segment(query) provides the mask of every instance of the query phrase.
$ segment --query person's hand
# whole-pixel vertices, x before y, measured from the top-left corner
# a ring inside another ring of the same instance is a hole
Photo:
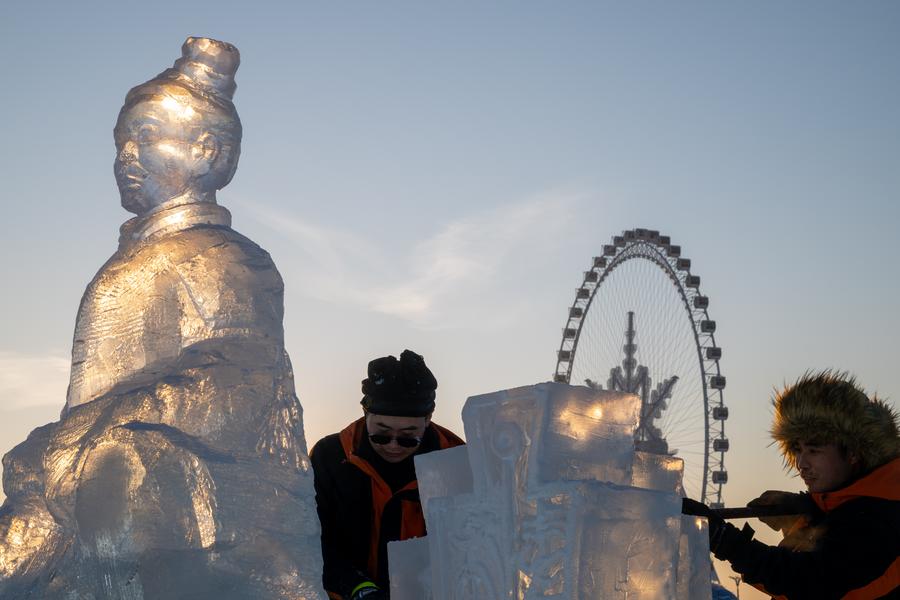
[[[352,596],[351,600],[389,600],[389,592],[376,587],[366,587],[359,590]]]
[[[725,521],[706,505],[698,501],[688,498],[682,498],[682,514],[699,516],[707,518],[711,543],[718,538],[722,528],[726,525]]]
[[[811,500],[808,495],[781,491],[769,490],[747,503],[747,507],[762,507],[777,506],[784,509],[784,515],[776,516],[759,516],[759,520],[774,530],[787,534],[801,516],[812,512]]]
[[[688,498],[682,498],[682,514],[706,517],[708,522],[710,551],[718,558],[724,560],[732,560],[735,551],[744,546],[753,538],[753,529],[746,523],[743,530],[738,530],[735,526],[727,522],[714,510],[702,503]]]
[[[711,508],[701,502],[688,498],[682,498],[682,514],[687,515],[703,516],[709,518],[714,515],[714,514]]]

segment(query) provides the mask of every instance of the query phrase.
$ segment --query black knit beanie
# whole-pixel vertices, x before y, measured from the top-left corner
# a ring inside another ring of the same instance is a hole
[[[435,406],[435,392],[437,382],[432,373],[426,365],[423,357],[409,350],[404,350],[399,360],[392,355],[371,360],[368,365],[368,377],[362,381],[362,392],[364,396],[361,403],[366,411],[375,414],[391,416],[423,417],[431,414]]]

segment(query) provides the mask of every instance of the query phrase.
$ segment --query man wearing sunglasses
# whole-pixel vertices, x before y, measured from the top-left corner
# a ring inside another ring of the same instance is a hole
[[[397,360],[393,355],[376,359],[368,364],[368,376],[362,383],[363,416],[338,433],[327,436],[316,444],[310,454],[315,477],[316,501],[321,525],[324,566],[323,585],[333,600],[380,600],[389,598],[387,542],[425,535],[425,523],[420,502],[413,459],[415,455],[460,445],[465,442],[448,430],[431,422],[437,382],[421,356],[406,349]]]

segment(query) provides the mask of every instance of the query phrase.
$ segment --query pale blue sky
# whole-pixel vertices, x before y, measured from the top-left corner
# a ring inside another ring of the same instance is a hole
[[[566,310],[591,258],[622,229],[651,226],[680,243],[709,295],[728,382],[730,504],[742,503],[768,487],[798,489],[799,481],[785,477],[767,436],[770,389],[810,368],[836,367],[856,372],[865,386],[895,400],[900,394],[896,373],[900,260],[900,6],[896,2],[612,3],[585,2],[317,3],[160,2],[4,3],[0,7],[0,110],[6,116],[0,148],[3,209],[0,311],[0,445],[4,452],[63,406],[74,315],[84,286],[115,248],[118,226],[125,220],[112,175],[112,127],[127,90],[172,65],[187,35],[211,36],[236,44],[243,55],[235,101],[244,125],[243,155],[235,180],[218,197],[234,214],[234,226],[271,252],[286,281],[286,334],[311,442],[358,414],[359,383],[369,358],[410,348],[424,354],[440,380],[437,420],[459,430],[461,405],[469,395],[550,379]]]

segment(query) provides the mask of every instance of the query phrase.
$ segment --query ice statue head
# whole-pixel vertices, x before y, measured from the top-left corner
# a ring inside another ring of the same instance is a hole
[[[120,112],[114,132],[117,151],[114,170],[123,208],[141,216],[165,204],[199,202],[215,202],[215,192],[229,183],[237,168],[242,130],[238,115],[231,100],[236,88],[234,76],[240,61],[238,49],[230,44],[212,39],[189,37],[182,46],[182,55],[173,66],[154,78],[130,90]]]

